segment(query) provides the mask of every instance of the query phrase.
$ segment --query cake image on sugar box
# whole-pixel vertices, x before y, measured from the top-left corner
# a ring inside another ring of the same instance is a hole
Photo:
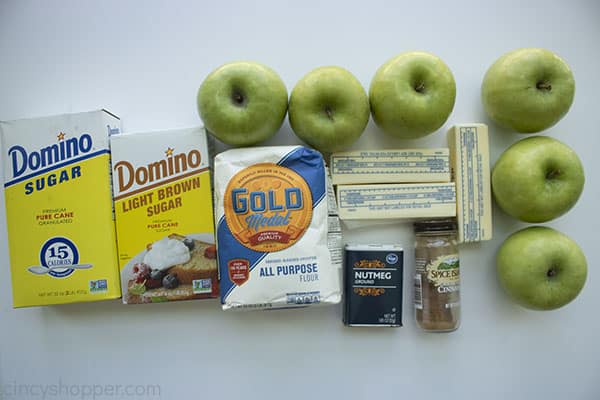
[[[206,133],[203,128],[184,129],[115,135],[111,138],[113,188],[123,303],[134,304],[210,298],[217,297],[219,293],[209,163],[210,159]]]

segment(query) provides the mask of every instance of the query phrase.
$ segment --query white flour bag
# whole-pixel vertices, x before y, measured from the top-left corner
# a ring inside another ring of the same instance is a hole
[[[328,209],[325,165],[322,156],[316,151],[300,146],[278,146],[235,149],[223,152],[215,157],[215,221],[217,225],[217,244],[220,275],[221,301],[224,309],[261,309],[302,307],[310,305],[339,303],[341,299],[341,266],[339,260],[333,260],[328,244]]]

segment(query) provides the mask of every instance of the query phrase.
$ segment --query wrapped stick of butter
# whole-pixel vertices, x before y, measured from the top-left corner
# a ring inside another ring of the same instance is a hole
[[[449,148],[424,148],[422,149],[373,150],[359,150],[335,153],[331,155],[330,166],[333,185],[352,184],[404,183],[450,182]]]
[[[492,199],[490,177],[488,128],[485,124],[477,123],[456,124],[447,133],[450,150],[450,159],[453,179],[456,185],[458,232],[458,239],[459,243],[477,242],[492,239]]]

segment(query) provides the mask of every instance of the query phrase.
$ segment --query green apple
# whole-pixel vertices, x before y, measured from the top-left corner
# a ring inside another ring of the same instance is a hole
[[[197,99],[198,111],[207,131],[226,144],[237,146],[247,146],[255,144],[270,138],[279,130],[285,117],[288,103],[288,98],[286,86],[276,72],[264,65],[256,62],[239,61],[226,64],[219,67],[210,73],[202,83],[198,91]]]
[[[372,80],[369,91],[369,96],[371,111],[375,122],[385,133],[399,138],[412,139],[425,136],[439,129],[446,121],[454,107],[456,94],[456,85],[452,73],[446,64],[437,56],[424,52],[407,52],[396,56],[385,63],[378,69]]]
[[[573,101],[575,90],[575,84],[572,72],[566,62],[557,55],[549,50],[538,48],[526,48],[513,51],[503,55],[488,69],[483,80],[481,91],[483,105],[490,118],[503,127],[509,128],[521,133],[532,133],[541,131],[554,125],[567,113]]]
[[[535,136],[518,141],[510,146],[499,158],[492,169],[492,188],[494,197],[499,207],[509,214],[523,221],[536,223],[549,221],[565,213],[575,205],[583,190],[585,178],[582,164],[576,153],[566,145],[559,141],[550,137],[540,136]]]
[[[523,229],[509,236],[501,246],[496,257],[498,279],[505,292],[519,304],[527,308],[539,310],[549,310],[561,307],[575,299],[582,289],[585,283],[587,274],[587,264],[585,256],[577,243],[565,235],[549,227],[534,226]]]
[[[363,132],[368,122],[370,113],[367,94],[361,84],[349,71],[337,66],[325,66],[313,70],[300,79],[291,92],[289,106],[289,121],[292,129],[298,137],[311,146],[322,152],[333,152],[346,148],[356,141]]]

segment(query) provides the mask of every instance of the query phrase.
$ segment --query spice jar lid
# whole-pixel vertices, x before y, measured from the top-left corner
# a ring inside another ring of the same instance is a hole
[[[424,220],[418,221],[413,224],[415,233],[426,232],[456,231],[457,227],[456,219],[452,218],[453,219],[438,219]]]

